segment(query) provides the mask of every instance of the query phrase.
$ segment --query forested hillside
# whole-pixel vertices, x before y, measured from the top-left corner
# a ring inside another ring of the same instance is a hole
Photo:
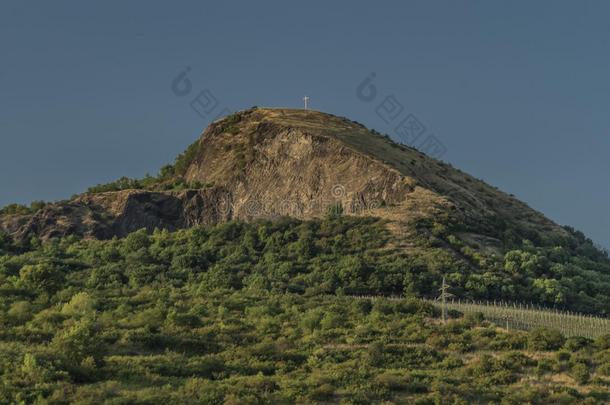
[[[504,399],[505,403],[599,403],[610,399],[610,335],[593,340],[563,337],[555,331],[507,332],[474,315],[441,325],[437,310],[415,298],[435,295],[442,274],[451,280],[453,292],[474,297],[503,294],[508,298],[555,302],[560,291],[566,304],[596,313],[607,303],[607,263],[577,232],[565,245],[537,247],[526,241],[492,263],[479,263],[489,271],[481,273],[468,264],[479,258],[462,245],[459,259],[440,246],[451,241],[451,227],[422,223],[422,237],[412,242],[421,249],[406,250],[395,246],[396,241],[380,219],[345,217],[333,212],[327,219],[302,222],[288,219],[273,222],[233,223],[178,231],[136,232],[125,238],[100,241],[67,237],[42,243],[35,238],[20,245],[2,236],[0,263],[0,370],[2,374],[1,402],[100,403],[103,399],[113,403],[300,403],[322,402],[369,403],[383,400],[414,403],[485,403]],[[406,294],[401,301],[352,299],[350,294]]]

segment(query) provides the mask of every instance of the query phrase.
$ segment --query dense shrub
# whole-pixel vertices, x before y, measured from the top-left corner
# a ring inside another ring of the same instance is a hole
[[[530,332],[528,342],[528,347],[532,350],[556,350],[562,347],[565,341],[564,337],[559,331],[546,329],[537,329]]]
[[[10,204],[0,209],[0,216],[7,215],[24,215],[31,214],[35,213],[47,205],[44,201],[34,201],[28,206],[20,204]]]

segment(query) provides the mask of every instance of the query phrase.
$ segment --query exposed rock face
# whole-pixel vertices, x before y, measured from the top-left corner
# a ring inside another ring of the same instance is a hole
[[[11,216],[0,223],[4,231],[14,235],[18,240],[30,235],[36,235],[44,239],[61,236],[76,235],[91,238],[107,239],[116,236],[121,237],[141,228],[151,231],[156,228],[174,230],[198,225],[218,223],[229,220],[232,216],[230,211],[220,209],[230,196],[218,188],[175,192],[158,192],[131,190],[103,193],[92,195],[84,195],[74,200],[50,205],[31,216]]]
[[[249,136],[215,133],[214,128],[203,136],[200,152],[187,172],[187,180],[194,181],[211,182],[228,190],[233,200],[233,217],[242,219],[287,215],[300,218],[310,218],[324,214],[330,205],[340,202],[347,213],[358,213],[370,208],[401,203],[414,188],[414,182],[394,169],[355,151],[339,140],[308,133],[302,130],[279,124],[259,123],[253,119],[244,130]]]
[[[396,144],[349,120],[313,111],[279,109],[253,109],[214,123],[202,134],[197,152],[186,171],[185,181],[206,183],[206,188],[179,192],[132,190],[78,196],[75,200],[49,205],[32,216],[11,216],[0,218],[0,229],[20,239],[32,234],[45,238],[73,234],[94,238],[107,238],[125,235],[140,228],[173,230],[203,224],[211,224],[234,219],[247,220],[288,216],[304,219],[323,216],[330,206],[340,203],[345,213],[359,215],[374,215],[388,218],[395,230],[407,229],[407,224],[419,218],[449,215],[465,223],[477,224],[478,228],[504,221],[547,232],[564,232],[556,224],[517,200],[447,165],[410,148]],[[490,229],[491,236],[498,229]]]

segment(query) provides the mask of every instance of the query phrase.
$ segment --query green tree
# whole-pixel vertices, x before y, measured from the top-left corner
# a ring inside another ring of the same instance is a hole
[[[67,327],[56,334],[52,340],[51,345],[56,351],[60,353],[75,364],[80,364],[82,360],[89,356],[97,358],[102,354],[102,348],[101,341],[96,335],[97,325],[90,319],[84,318]]]
[[[24,265],[19,272],[20,276],[20,279],[26,287],[41,292],[54,292],[60,287],[64,279],[64,272],[53,264],[44,262],[32,265]]]

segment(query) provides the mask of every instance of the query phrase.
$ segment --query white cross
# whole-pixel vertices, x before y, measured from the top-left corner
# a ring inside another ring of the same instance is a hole
[[[304,96],[303,98],[304,102],[304,107],[306,111],[308,108],[308,102],[309,98],[308,96]]]

